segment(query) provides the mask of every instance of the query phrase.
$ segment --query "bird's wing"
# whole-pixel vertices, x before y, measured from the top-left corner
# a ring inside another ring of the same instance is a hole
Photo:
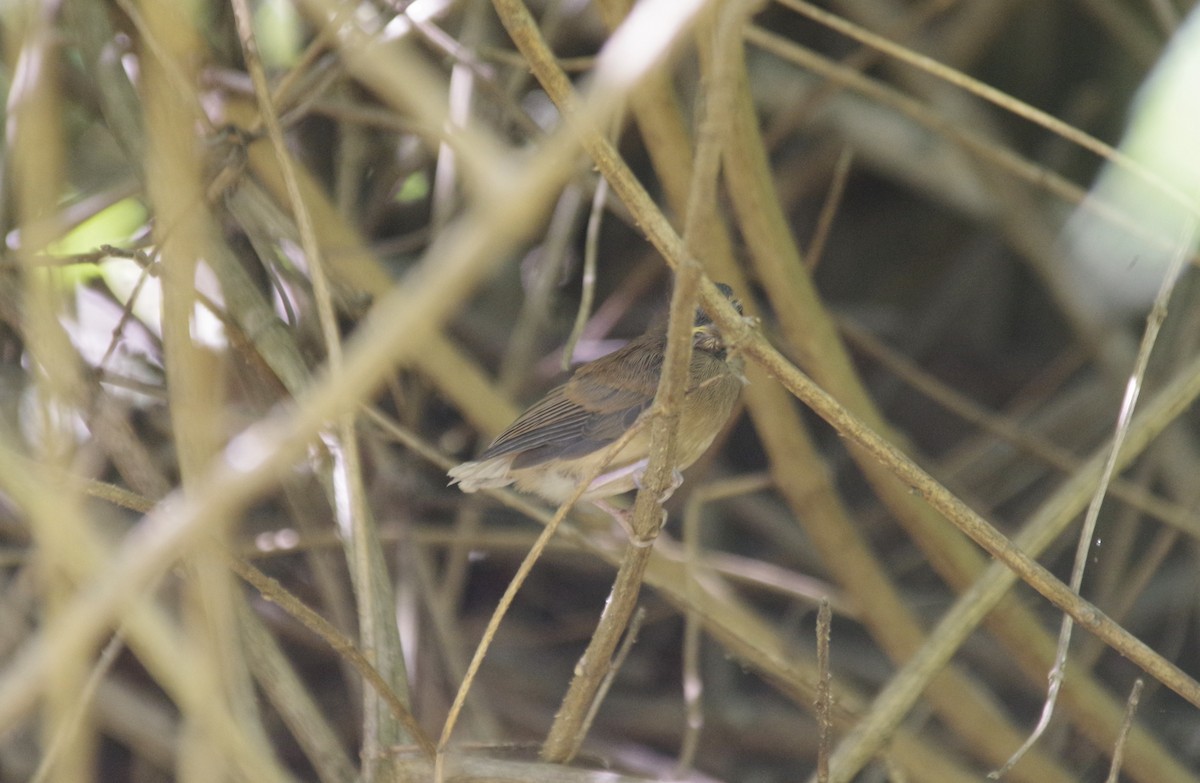
[[[631,345],[579,369],[568,382],[552,390],[520,416],[481,456],[480,460],[512,453],[516,454],[512,464],[514,468],[530,467],[552,460],[582,457],[610,444],[622,435],[652,402],[661,364],[661,352],[635,351]]]

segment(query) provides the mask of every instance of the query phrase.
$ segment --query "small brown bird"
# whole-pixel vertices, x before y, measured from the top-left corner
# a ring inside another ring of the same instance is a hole
[[[578,367],[568,381],[552,390],[522,414],[474,461],[462,463],[447,473],[465,492],[514,484],[521,491],[536,494],[556,504],[564,502],[604,457],[605,448],[620,438],[653,402],[663,365],[667,336],[664,318],[645,333],[617,351]],[[699,308],[693,326],[693,351],[677,435],[676,476],[698,459],[709,446],[731,414],[744,382],[741,359],[730,355],[714,322]],[[648,463],[651,429],[644,427],[613,458],[603,474],[593,481],[582,497],[605,507],[602,499],[637,488]],[[729,286],[718,284],[723,294],[742,312]]]

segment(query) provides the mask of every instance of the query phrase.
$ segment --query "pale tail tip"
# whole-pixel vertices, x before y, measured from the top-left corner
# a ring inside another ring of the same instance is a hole
[[[449,485],[458,485],[463,492],[472,493],[480,489],[503,487],[512,483],[513,479],[509,474],[509,460],[504,458],[481,461],[471,461],[462,463],[450,469],[447,474],[451,478]]]

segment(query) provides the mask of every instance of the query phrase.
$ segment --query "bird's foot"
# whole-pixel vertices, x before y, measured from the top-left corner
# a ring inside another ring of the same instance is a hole
[[[676,468],[672,473],[671,482],[664,489],[658,499],[659,505],[665,504],[683,482],[684,478],[681,472]],[[634,484],[639,491],[644,488],[645,466],[633,474]]]
[[[638,541],[640,537],[636,535],[635,531],[632,525],[633,508],[622,508],[612,504],[602,499],[595,499],[591,502],[598,508],[609,514],[625,533],[628,539],[632,542]]]
[[[609,503],[602,499],[593,499],[592,503],[599,508],[609,514],[625,533],[632,546],[636,548],[645,548],[653,545],[657,535],[648,536],[639,534],[633,525],[633,518],[634,510],[630,508],[622,508]]]

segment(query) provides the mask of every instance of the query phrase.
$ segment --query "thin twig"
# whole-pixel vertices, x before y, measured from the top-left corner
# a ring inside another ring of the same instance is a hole
[[[1144,679],[1140,677],[1136,679],[1127,701],[1125,715],[1119,732],[1114,742],[1109,773],[1106,779],[1106,783],[1117,783],[1123,759],[1127,739],[1133,724],[1140,698],[1144,685]]]
[[[820,676],[815,707],[818,726],[817,775],[817,783],[829,783],[829,762],[833,733],[832,708],[832,677],[830,659],[830,647],[832,614],[829,601],[823,598],[819,606],[816,629],[817,651],[817,665]]]
[[[562,370],[568,370],[571,366],[576,345],[582,335],[593,306],[595,295],[596,273],[600,230],[609,188],[607,181],[602,175],[597,180],[586,230],[580,301],[573,326],[562,352]]]
[[[425,734],[407,707],[394,692],[388,683],[357,646],[324,618],[301,601],[276,580],[264,574],[256,567],[240,558],[230,555],[225,559],[230,569],[259,592],[266,599],[274,603],[323,640],[340,656],[349,662],[391,710],[396,719],[403,724],[422,752],[431,759],[435,751],[433,743]]]
[[[680,412],[686,388],[692,345],[691,336],[701,271],[697,262],[677,266],[671,303],[666,352],[654,402],[648,465],[634,504],[632,523],[634,539],[626,550],[602,618],[580,662],[542,750],[543,759],[567,762],[581,743],[584,727],[582,709],[591,704],[614,648],[634,609],[652,544],[663,524],[662,499],[675,471],[675,446]],[[727,78],[714,80],[710,87],[690,190],[684,237],[685,244],[697,242],[697,226],[714,213],[718,168],[728,131],[728,112],[732,87]],[[746,10],[740,2],[725,5],[714,17],[710,34],[725,63],[740,50],[740,32]],[[531,34],[528,41],[516,40],[527,57],[540,52],[545,44]]]
[[[439,739],[436,767],[439,781],[444,770],[443,761],[459,715],[501,621],[509,609],[517,593],[535,564],[567,515],[587,490],[588,486],[601,474],[611,461],[641,430],[646,424],[646,418],[641,418],[621,437],[605,449],[602,459],[581,481],[572,494],[556,511],[538,536],[507,586],[490,618],[450,708]]]
[[[578,754],[579,748],[587,734],[605,698],[633,647],[636,643],[638,635],[647,615],[643,606],[637,610],[630,619],[622,642],[614,655],[607,671],[600,684],[584,718],[580,731],[577,736],[577,745],[569,751],[571,758]]]
[[[651,446],[649,461],[634,506],[631,523],[633,540],[629,542],[596,630],[575,668],[575,673],[542,748],[542,757],[548,761],[565,762],[570,760],[582,741],[585,721],[611,663],[613,653],[630,620],[638,598],[642,578],[652,547],[665,518],[661,500],[674,472],[674,436],[686,382],[692,344],[691,331],[695,310],[695,269],[689,291],[686,274],[678,275],[672,298],[666,355],[654,403],[639,421],[649,421]]]
[[[693,607],[717,643],[779,685],[783,693],[800,706],[809,706],[815,701],[818,678],[815,666],[797,657],[791,641],[785,639],[775,624],[760,617],[737,600],[719,580],[703,579],[689,588],[679,555],[664,556],[662,541],[653,550],[646,577],[648,583],[682,610]],[[881,751],[886,758],[894,755],[910,768],[928,770],[931,765],[942,765],[940,754],[900,726],[890,733],[893,748]],[[597,556],[615,564],[620,561],[621,553],[613,547],[611,535],[587,536],[565,525],[560,528],[562,535]],[[520,494],[509,490],[486,490],[487,494],[516,511],[542,524],[550,524],[552,515]],[[835,685],[833,716],[839,727],[848,729],[864,699],[850,688]],[[388,431],[407,447],[444,469],[454,462],[407,431],[388,426]],[[744,483],[742,490],[764,487],[762,476],[731,480]],[[480,546],[493,546],[493,535],[480,542]],[[525,546],[521,543],[509,542],[514,546]]]
[[[55,771],[55,764],[66,745],[79,739],[77,734],[86,717],[93,711],[96,692],[116,661],[118,656],[125,648],[123,635],[118,632],[110,639],[101,652],[82,690],[78,695],[74,713],[70,718],[59,724],[47,747],[43,751],[37,769],[28,783],[44,783]]]
[[[839,329],[851,344],[876,360],[907,385],[956,416],[1067,475],[1079,470],[1082,460],[1043,436],[1022,429],[1011,417],[989,411],[963,394],[941,382],[860,326],[846,319],[839,319]],[[1200,538],[1200,522],[1191,510],[1118,476],[1113,476],[1109,488],[1110,494],[1142,512],[1196,538]]]
[[[810,272],[816,269],[820,262],[836,215],[841,203],[853,159],[853,150],[847,146],[840,153],[834,168],[831,184],[818,216],[812,239],[803,256]]]
[[[1070,581],[1070,590],[1079,593],[1101,507],[1116,469],[1122,447],[1128,434],[1148,363],[1167,311],[1167,305],[1178,278],[1188,260],[1194,230],[1190,225],[1179,240],[1177,250],[1150,312],[1117,419],[1109,453],[1100,478],[1089,504],[1078,540]],[[1011,770],[1042,735],[1049,724],[1065,674],[1073,624],[1073,617],[1067,613],[1062,620],[1054,665],[1049,674],[1048,690],[1039,721],[1027,739],[1002,767],[989,773],[989,779],[998,779]]]
[[[1006,93],[910,49],[871,32],[838,15],[817,7],[803,0],[775,0],[781,4],[858,42],[879,50],[909,65],[918,68],[1066,139],[1130,172],[1199,219],[1200,210],[1190,198],[1176,187],[1117,149],[1045,112],[1017,99]]]
[[[0,731],[11,727],[44,690],[52,672],[76,651],[93,645],[121,609],[169,570],[198,540],[224,528],[245,506],[275,484],[326,423],[367,396],[396,362],[426,346],[424,339],[525,234],[569,171],[565,164],[576,154],[579,132],[571,126],[549,136],[535,159],[524,158],[520,168],[502,163],[505,197],[483,200],[463,219],[462,230],[446,233],[432,242],[425,261],[413,268],[408,284],[386,292],[360,326],[340,378],[323,377],[308,386],[301,403],[256,423],[229,443],[220,459],[214,461],[193,494],[172,493],[142,520],[108,559],[109,567],[75,595],[59,617],[49,622],[11,660],[0,676]],[[636,64],[626,59],[610,72],[601,91],[579,107],[590,122],[603,121],[621,93],[660,58],[690,17],[673,18],[672,33],[652,46],[625,36],[623,52],[638,44]],[[437,83],[438,79],[401,78],[411,55],[401,47],[366,47],[352,60],[366,68],[364,57],[373,56],[370,64],[390,77],[380,86],[389,96],[403,98]],[[245,740],[234,747],[255,771]],[[487,163],[493,173],[507,155],[499,153]],[[414,96],[416,106],[426,106],[421,97]]]
[[[704,572],[713,569],[712,561],[706,562],[701,553],[701,512],[708,503],[762,490],[771,486],[770,478],[760,473],[704,484],[690,493],[684,510],[682,529],[682,559],[685,574],[684,593],[688,598],[684,615],[684,638],[682,646],[682,689],[685,708],[685,725],[678,759],[675,769],[675,778],[684,779],[693,766],[704,722],[703,698],[704,684],[700,671],[702,619],[696,608],[700,591],[699,584]]]
[[[1011,558],[1005,555],[1004,562],[994,563],[949,609],[929,635],[927,643],[906,662],[877,697],[867,716],[840,742],[831,762],[831,780],[848,781],[875,755],[932,680],[1020,577],[1030,581],[1024,570],[1013,569]],[[1105,445],[1052,496],[1048,498],[1012,543],[1012,550],[1036,556],[1041,553],[1082,510],[1101,473],[1110,450]],[[1144,408],[1132,424],[1126,446],[1121,453],[1122,466],[1140,452],[1200,396],[1200,359],[1187,365]],[[1140,648],[1138,660],[1147,661],[1160,657],[1120,629],[1106,624],[1105,641],[1118,649]],[[1061,582],[1054,588],[1064,599],[1085,607],[1076,619],[1102,620],[1099,611],[1080,599]],[[1161,674],[1174,668],[1173,664],[1159,660],[1154,676],[1164,682],[1164,675],[1175,683],[1168,687],[1183,687],[1200,698],[1200,686],[1180,681],[1177,673]],[[1169,769],[1171,763],[1143,746],[1142,752],[1160,757],[1142,759],[1150,768]],[[1114,644],[1114,637],[1123,637],[1123,641]]]
[[[363,645],[402,698],[407,698],[403,656],[395,623],[391,586],[374,523],[366,504],[353,411],[338,416],[334,429],[323,437],[333,461],[332,489],[337,524],[347,538],[347,554],[357,598],[359,630]],[[233,0],[234,15],[246,64],[252,79],[262,121],[275,153],[306,258],[330,373],[336,378],[342,370],[342,349],[330,285],[311,213],[302,196],[298,175],[287,146],[258,52],[248,0]],[[385,706],[376,701],[377,692],[367,689],[362,738],[366,781],[373,781],[388,747],[403,739]]]
[[[965,583],[975,577],[983,562],[974,551],[960,545],[960,541],[940,535],[940,522],[916,501],[911,489],[915,466],[896,452],[881,463],[878,449],[885,441],[872,438],[873,446],[863,452],[860,464],[867,468],[877,465],[891,465],[887,472],[896,472],[894,459],[902,459],[909,464],[900,471],[903,482],[888,490],[889,500],[918,526],[911,528],[937,547],[946,550],[939,563],[954,581]],[[648,237],[672,265],[678,264],[691,257],[682,242],[613,147],[594,132],[585,137],[585,146],[616,192],[638,218]],[[839,421],[846,411],[827,394],[818,393],[817,387],[764,344],[747,336],[747,355],[760,361],[793,392],[830,421]],[[557,69],[550,54],[543,51],[531,64],[541,83],[555,103],[565,112],[572,112],[577,100],[566,76]],[[996,627],[1010,643],[1028,647],[1030,633],[1039,633],[1036,622],[1029,612],[1010,605],[996,620]],[[722,329],[730,335],[746,335],[746,328],[734,325],[735,314],[715,288],[707,281],[702,288],[704,303]],[[853,382],[848,387],[841,373],[831,375],[839,390],[861,410],[861,392]],[[934,507],[958,521],[961,514],[947,510],[959,502],[946,492]],[[1156,660],[1155,667],[1165,662],[1144,649],[1139,655],[1145,661]],[[845,359],[834,352],[831,369],[836,370]],[[1032,181],[1043,179],[1046,172],[1036,169],[1029,174]],[[1084,683],[1090,695],[1098,695],[1092,683]],[[1145,751],[1161,757],[1157,750],[1142,743]],[[867,407],[873,423],[882,421]],[[854,428],[863,433],[868,429],[859,422]],[[1106,718],[1090,724],[1098,730]],[[841,432],[850,432],[844,425],[834,423]],[[1083,196],[1077,187],[1072,190],[1078,200]],[[1185,677],[1179,687],[1191,688]],[[800,340],[798,344],[808,346],[813,340]],[[815,351],[825,350],[822,344],[813,347]]]
[[[322,712],[291,662],[259,618],[252,610],[242,595],[237,596],[237,618],[247,664],[259,686],[273,705],[312,765],[320,783],[356,783],[358,773],[347,753],[342,739],[334,729],[329,716]]]
[[[1050,601],[1188,701],[1200,708],[1200,685],[1173,663],[1167,661],[1127,631],[1114,623],[1093,605],[1084,600],[984,519],[940,484],[895,446],[881,439],[839,403],[761,341],[748,335],[741,347],[749,357],[759,361],[789,389],[846,438],[860,446],[907,484],[912,490],[991,555],[999,560]],[[739,328],[736,313],[724,312],[705,302],[718,313],[713,317],[721,327],[736,335]]]
[[[750,25],[745,33],[747,42],[828,80],[851,89],[881,106],[889,108],[912,119],[916,123],[942,136],[998,170],[1047,192],[1066,203],[1079,205],[1158,248],[1167,246],[1162,237],[1145,226],[1131,220],[1123,211],[1100,199],[1088,198],[1085,190],[1060,174],[1030,160],[982,133],[961,127],[926,105],[886,84],[846,67],[827,57],[756,25]],[[961,205],[965,209],[985,219],[994,219],[993,209]]]
[[[692,769],[704,724],[704,682],[701,672],[701,633],[703,626],[691,599],[697,592],[696,582],[701,548],[699,524],[701,503],[694,496],[690,497],[684,514],[683,537],[684,572],[686,576],[685,594],[689,596],[688,607],[684,615],[684,633],[682,645],[682,694],[685,712],[685,720],[674,778],[683,779]]]

